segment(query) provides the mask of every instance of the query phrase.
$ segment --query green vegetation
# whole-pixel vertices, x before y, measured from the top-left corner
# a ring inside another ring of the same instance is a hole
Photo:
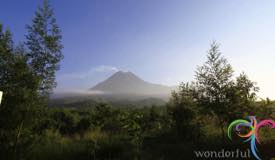
[[[26,42],[18,46],[14,46],[11,33],[0,25],[0,90],[4,91],[3,101],[0,107],[0,159],[52,160],[91,159],[194,159],[193,151],[202,149],[239,148],[247,148],[238,142],[229,142],[225,136],[225,129],[232,120],[253,114],[260,118],[272,118],[272,103],[269,99],[256,102],[258,89],[252,81],[243,73],[237,77],[233,77],[233,69],[219,51],[219,45],[213,42],[207,56],[207,61],[197,69],[194,81],[189,83],[182,83],[177,90],[173,91],[169,103],[162,105],[145,107],[141,105],[137,107],[130,106],[126,107],[115,107],[109,104],[93,102],[76,104],[71,107],[66,106],[48,107],[50,93],[55,86],[55,73],[58,69],[62,56],[61,35],[52,11],[46,0],[44,4],[36,13],[32,24],[27,27],[28,33]],[[271,140],[275,140],[274,132],[264,130],[260,133],[265,135],[263,147],[268,147],[262,156],[275,157]]]

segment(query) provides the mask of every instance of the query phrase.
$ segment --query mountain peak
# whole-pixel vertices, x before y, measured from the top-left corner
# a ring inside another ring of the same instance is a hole
[[[118,71],[112,75],[125,75],[134,74],[132,72],[128,71]]]
[[[133,75],[137,76],[135,74],[130,71],[116,71],[118,72],[114,73],[114,75],[118,74],[125,75]]]
[[[109,80],[111,77],[111,79],[118,78],[122,78],[119,80],[125,79],[125,78],[129,80],[131,79],[132,80],[136,80],[134,81],[140,80],[138,81],[143,81],[142,79],[137,76],[133,73],[129,71],[124,72],[126,71],[119,71],[115,73],[110,77],[109,76]]]

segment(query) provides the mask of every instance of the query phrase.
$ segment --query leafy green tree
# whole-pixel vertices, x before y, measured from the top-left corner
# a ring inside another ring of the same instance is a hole
[[[84,132],[88,130],[91,125],[91,122],[89,118],[85,117],[84,117],[82,118],[81,118],[79,122],[77,124],[76,128],[77,132],[81,134],[82,136]]]
[[[9,30],[5,31],[0,23],[0,90],[4,91],[3,100],[0,109],[0,149],[1,155],[0,159],[22,159],[27,153],[28,148],[34,142],[33,139],[36,135],[36,126],[40,121],[43,112],[41,95],[46,97],[56,84],[55,81],[55,72],[59,67],[59,63],[62,58],[61,50],[62,48],[60,30],[53,15],[53,10],[48,6],[48,1],[44,1],[44,6],[39,8],[33,21],[33,24],[27,27],[29,34],[26,36],[27,40],[26,45],[28,46],[28,50],[26,50],[24,45],[19,45],[18,47],[14,47],[11,34]]]
[[[171,98],[168,105],[168,112],[172,119],[172,125],[174,129],[176,129],[178,136],[185,140],[190,140],[194,139],[198,140],[199,137],[202,136],[200,128],[199,129],[200,125],[197,120],[198,112],[198,105],[194,95],[195,91],[194,84],[184,83],[182,83],[179,87],[178,91],[173,91],[172,94]]]
[[[105,124],[108,123],[108,122],[112,116],[113,111],[111,107],[109,105],[102,103],[98,104],[97,104],[94,109],[94,112],[92,116],[92,120],[95,126],[99,127],[100,128],[104,127]]]
[[[197,82],[198,91],[197,96],[198,101],[205,111],[209,114],[217,117],[222,134],[224,140],[224,127],[228,119],[226,119],[230,106],[230,98],[228,94],[229,89],[233,86],[233,70],[231,66],[224,57],[221,56],[221,52],[219,50],[219,46],[215,41],[211,45],[209,52],[208,50],[207,60],[204,64],[197,69],[195,77]]]
[[[61,40],[62,36],[61,35],[61,31],[56,22],[54,15],[53,9],[49,6],[48,0],[44,0],[44,6],[37,8],[39,9],[35,12],[35,16],[32,21],[32,24],[27,26],[28,33],[26,36],[27,39],[26,44],[29,49],[28,55],[30,65],[35,74],[41,79],[40,84],[39,91],[42,96],[48,96],[48,95],[56,85],[55,78],[55,73],[59,68],[59,62],[63,59],[62,51],[63,45],[62,47]]]
[[[75,131],[77,124],[78,117],[75,113],[74,115],[70,109],[61,109],[63,110],[58,110],[54,111],[52,115],[52,119],[54,120],[54,128],[57,128],[61,134],[70,135],[72,135]]]
[[[136,154],[134,159],[140,159],[140,153],[143,140],[144,136],[141,124],[143,116],[141,113],[142,112],[135,111],[131,111],[127,118],[123,127],[127,130],[127,132],[131,138],[136,147],[135,155]]]
[[[1,24],[0,26],[0,69],[0,90],[4,91],[3,103],[1,104],[0,111],[0,138],[2,155],[6,158],[12,158],[8,156],[14,156],[14,159],[19,159],[18,155],[21,155],[18,152],[19,146],[24,146],[28,140],[29,143],[29,140],[31,128],[36,122],[36,115],[39,116],[39,102],[39,98],[37,92],[39,80],[32,72],[29,67],[27,63],[27,59],[24,48],[22,46],[14,48],[11,34],[8,30],[4,32]]]
[[[149,108],[148,114],[144,114],[144,118],[142,119],[144,119],[142,123],[144,125],[142,125],[144,129],[147,133],[148,134],[152,134],[156,133],[158,134],[161,130],[163,126],[162,123],[163,118],[158,109],[157,106],[154,105]]]
[[[197,69],[196,74],[196,91],[195,96],[198,103],[203,112],[213,116],[217,118],[221,133],[224,140],[224,128],[228,122],[236,118],[253,113],[255,110],[255,104],[257,96],[257,92],[259,89],[253,81],[249,80],[248,76],[243,73],[234,80],[233,75],[233,70],[231,66],[225,58],[221,56],[221,52],[219,50],[219,46],[215,41],[211,45],[209,52],[208,50],[207,60],[204,64]]]
[[[106,120],[104,126],[103,125],[102,130],[110,134],[123,134],[125,131],[124,127],[123,129],[124,123],[128,117],[128,112],[124,111],[120,109],[113,109],[110,116]]]
[[[255,113],[257,113],[258,118],[260,118],[267,119],[265,118],[269,117],[274,119],[274,103],[272,103],[272,101],[268,98],[264,99],[261,99],[261,101],[259,101],[256,103],[256,107],[257,106],[255,110],[256,110]]]
[[[228,96],[230,100],[230,107],[228,110],[227,118],[230,122],[231,121],[237,118],[242,117],[249,115],[252,115],[256,114],[257,105],[256,104],[257,97],[257,93],[259,89],[260,88],[256,87],[256,83],[251,81],[245,73],[241,73],[236,79],[234,82],[234,85],[230,87],[228,93],[227,97]]]
[[[235,119],[238,117],[243,117],[249,115],[254,115],[263,118],[270,117],[272,113],[272,111],[270,107],[271,103],[270,99],[268,98],[265,100],[258,101],[257,92],[259,91],[259,87],[257,87],[255,82],[251,81],[248,76],[244,73],[241,73],[236,79],[232,91],[231,89],[233,95],[230,95],[231,99],[232,107],[234,111],[231,111],[230,115],[231,120]]]

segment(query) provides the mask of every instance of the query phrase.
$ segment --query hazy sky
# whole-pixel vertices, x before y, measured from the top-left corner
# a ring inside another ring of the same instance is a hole
[[[196,66],[202,64],[206,59],[206,52],[209,48],[211,41],[215,40],[221,43],[221,50],[232,65],[237,75],[242,71],[246,72],[251,79],[257,82],[261,90],[260,96],[266,96],[275,99],[275,0],[269,0],[192,0],[188,1],[180,0],[65,0],[51,0],[51,4],[54,8],[57,19],[63,34],[64,53],[65,57],[61,64],[61,69],[57,74],[58,86],[57,91],[77,89],[87,89],[118,70],[127,70],[131,71],[147,81],[164,84],[175,85],[182,81],[186,82],[193,79]],[[16,42],[23,41],[26,33],[25,25],[30,23],[36,8],[43,1],[37,0],[1,0],[0,9],[0,22],[11,29]]]

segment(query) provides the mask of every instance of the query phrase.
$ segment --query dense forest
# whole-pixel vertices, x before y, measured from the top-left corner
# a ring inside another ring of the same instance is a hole
[[[37,9],[31,24],[26,27],[28,33],[20,44],[15,45],[12,39],[12,33],[0,23],[0,89],[3,93],[2,103],[0,107],[0,159],[29,160],[58,160],[117,159],[195,159],[194,150],[218,150],[222,148],[233,150],[237,148],[245,150],[250,147],[236,138],[232,141],[226,137],[227,127],[233,120],[243,118],[254,114],[258,119],[275,118],[273,111],[272,113],[273,103],[270,99],[259,99],[257,95],[259,89],[253,81],[244,73],[236,76],[232,67],[222,55],[217,42],[212,43],[207,53],[206,62],[195,69],[195,76],[193,81],[188,83],[181,83],[176,90],[171,93],[170,101],[163,105],[142,106],[137,107],[127,106],[120,107],[105,103],[88,103],[84,106],[70,107],[49,107],[50,95],[56,85],[55,74],[60,67],[60,62],[63,58],[61,29],[57,25],[53,10],[46,0],[43,5]],[[261,157],[267,159],[275,156],[274,147],[275,133],[268,129],[262,129],[262,144],[259,148]]]

